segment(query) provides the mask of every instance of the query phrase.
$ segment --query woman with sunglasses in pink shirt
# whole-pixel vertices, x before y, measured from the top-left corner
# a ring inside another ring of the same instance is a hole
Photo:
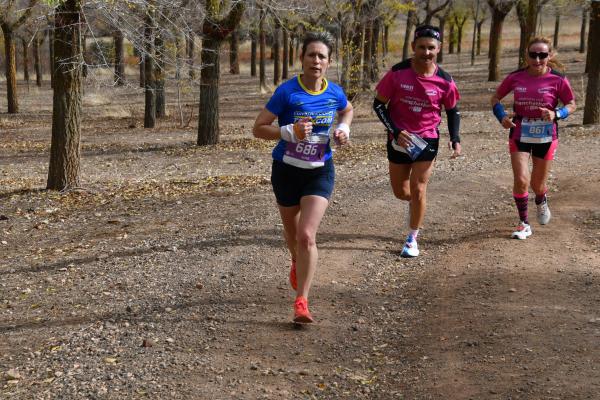
[[[513,194],[520,220],[516,230],[512,234],[512,238],[524,240],[532,234],[528,218],[528,189],[530,185],[535,194],[535,201],[537,208],[537,221],[543,226],[550,221],[551,215],[547,199],[547,180],[558,144],[558,120],[565,119],[576,110],[574,95],[568,79],[563,73],[564,67],[557,59],[550,40],[544,37],[536,37],[531,39],[527,47],[526,66],[509,74],[500,85],[491,99],[494,114],[503,127],[510,130],[508,143],[514,179]],[[514,98],[513,114],[508,115],[500,101],[512,90]],[[529,174],[529,159],[531,155],[532,169]]]

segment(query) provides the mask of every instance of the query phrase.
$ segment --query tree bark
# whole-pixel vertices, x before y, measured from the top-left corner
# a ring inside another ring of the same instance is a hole
[[[161,32],[155,36],[155,51],[154,74],[154,82],[156,101],[156,118],[164,118],[166,115],[165,83],[165,64],[164,60],[165,56],[165,43]]]
[[[266,34],[264,28],[265,11],[261,7],[260,11],[259,30],[259,85],[261,93],[267,93],[266,80]]]
[[[485,21],[486,20],[483,20],[477,23],[477,50],[476,55],[481,55],[481,40],[482,26]]]
[[[52,134],[47,189],[54,190],[64,190],[79,186],[81,121],[82,107],[82,71],[83,57],[81,43],[81,0],[65,0],[57,6],[55,16],[54,42],[55,62],[52,128]]]
[[[405,60],[409,58],[409,52],[412,30],[414,23],[415,14],[414,10],[409,10],[407,17],[407,22],[403,44],[402,59]]]
[[[456,31],[455,33],[456,28],[456,24],[452,21],[450,23],[449,36],[448,40],[449,44],[448,53],[450,54],[454,54],[455,52],[455,39]]]
[[[231,74],[236,75],[240,74],[239,57],[238,58],[239,50],[239,33],[236,28],[231,34],[229,40],[230,47],[230,51],[229,58],[230,66],[229,70]]]
[[[272,55],[273,63],[273,82],[275,86],[278,86],[281,81],[281,58],[280,43],[281,29],[280,25],[278,21],[276,21],[275,26],[273,33]]]
[[[588,51],[590,54],[590,61],[588,69],[588,79],[583,120],[583,124],[596,124],[600,123],[600,46],[588,46]],[[600,37],[600,1],[596,0],[591,2],[590,17],[589,42],[591,44],[592,38],[596,39]]]
[[[282,41],[283,45],[282,64],[282,79],[287,81],[289,70],[289,35],[288,31],[287,26],[283,26],[283,37]]]
[[[154,23],[154,19],[152,15],[152,11],[148,9],[145,21],[144,33],[146,48],[144,52],[144,92],[145,96],[144,121],[144,128],[154,128],[156,123],[156,97],[154,75],[155,71],[154,60],[155,54]]]
[[[257,36],[256,32],[252,32],[254,33],[251,33],[251,57],[250,64],[251,76],[254,77],[257,75],[256,63],[257,61]]]
[[[48,27],[49,56],[50,78],[50,85],[53,90],[54,87],[54,75],[56,67],[54,52],[54,30],[52,26]]]
[[[26,82],[28,88],[29,86],[30,79],[29,68],[29,44],[27,40],[21,37],[23,56],[22,60],[23,70],[24,79]]]
[[[474,22],[472,38],[471,53],[471,65],[473,66],[475,62],[476,48],[477,25],[478,21],[479,13],[480,0],[477,0],[476,4],[475,8],[476,7],[474,15]]]
[[[42,66],[40,56],[40,47],[43,41],[43,36],[38,35],[37,33],[33,41],[34,66],[34,68],[36,75],[36,85],[41,88],[43,79]]]
[[[186,36],[186,52],[187,56],[188,74],[190,80],[196,80],[196,72],[194,68],[195,38],[195,34],[191,29]]]
[[[558,49],[559,38],[560,18],[560,12],[557,8],[555,15],[555,22],[553,40],[553,45],[554,49]]]
[[[370,77],[371,83],[377,82],[379,75],[379,62],[378,64],[379,56],[378,58],[379,50],[379,39],[381,32],[381,26],[382,24],[381,17],[376,17],[373,23],[373,28],[371,40],[371,67],[370,71],[371,73]]]
[[[367,17],[364,23],[364,33],[362,47],[363,45],[363,60],[362,83],[362,88],[367,90],[370,86],[371,80],[372,61],[371,54],[372,52],[371,47],[373,42],[372,38],[373,34],[373,21],[367,13]]]
[[[444,34],[446,22],[447,18],[441,17],[438,18],[439,22],[440,36],[441,41],[440,50],[438,54],[436,59],[437,63],[442,64],[444,61],[444,48],[445,34]],[[452,46],[451,44],[450,42],[450,46]]]
[[[115,73],[114,81],[116,85],[121,86],[125,85],[125,76],[124,53],[124,38],[122,30],[117,29],[114,33],[113,39],[114,43],[114,75]]]
[[[579,52],[583,54],[586,50],[586,39],[587,41],[586,32],[588,20],[587,13],[587,8],[584,6],[582,9],[581,29],[580,30],[580,41]]]
[[[5,72],[7,83],[7,97],[8,113],[11,114],[18,113],[17,87],[16,74],[16,55],[14,37],[14,33],[9,25],[3,22],[0,26],[2,29],[4,38],[5,58]]]

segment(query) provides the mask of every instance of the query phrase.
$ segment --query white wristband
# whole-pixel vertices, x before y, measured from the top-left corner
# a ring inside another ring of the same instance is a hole
[[[348,124],[346,123],[340,123],[339,125],[338,123],[337,129],[342,131],[345,132],[348,138],[350,137],[350,128]]]
[[[294,124],[287,124],[289,125],[281,126],[280,129],[280,135],[283,140],[293,143],[297,143],[298,141],[297,137],[295,136],[294,129]]]

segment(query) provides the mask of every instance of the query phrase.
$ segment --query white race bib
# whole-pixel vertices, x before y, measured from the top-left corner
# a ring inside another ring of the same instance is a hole
[[[521,125],[521,136],[519,140],[524,143],[547,143],[552,141],[554,126],[554,121],[546,121],[538,119],[533,119],[523,118]]]

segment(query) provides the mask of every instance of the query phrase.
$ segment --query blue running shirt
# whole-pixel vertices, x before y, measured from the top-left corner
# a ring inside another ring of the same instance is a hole
[[[279,127],[294,123],[303,118],[310,117],[313,123],[313,130],[311,135],[299,143],[292,143],[280,139],[272,153],[273,159],[301,168],[310,169],[323,166],[325,161],[330,159],[332,155],[330,144],[330,132],[337,112],[346,108],[348,102],[342,88],[334,83],[324,80],[324,88],[317,92],[308,89],[302,84],[299,75],[279,85],[266,105],[266,109],[277,116]]]

